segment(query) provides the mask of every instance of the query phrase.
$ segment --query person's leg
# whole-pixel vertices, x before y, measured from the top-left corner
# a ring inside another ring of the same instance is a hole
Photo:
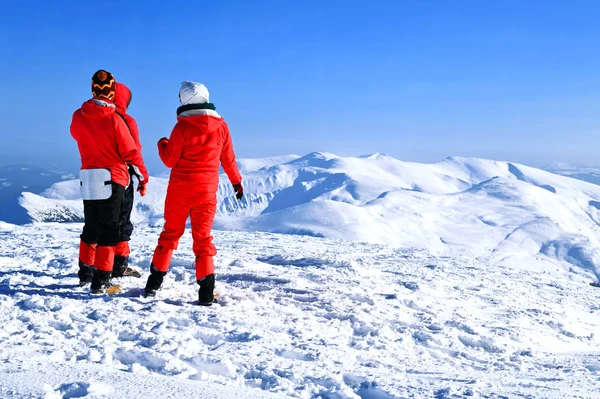
[[[122,277],[128,269],[128,262],[130,251],[129,241],[125,240],[123,241],[119,241],[115,247],[115,256],[113,270],[113,277]]]
[[[185,192],[182,187],[170,182],[168,188],[166,197],[164,214],[165,224],[158,240],[158,244],[154,252],[151,267],[151,275],[149,276],[145,291],[147,296],[154,296],[161,285],[170,265],[173,251],[178,247],[179,240],[185,231],[185,226],[193,201],[193,197]]]
[[[217,254],[216,248],[212,242],[213,240],[211,233],[217,206],[217,199],[215,193],[198,193],[194,206],[191,210],[191,219],[193,243],[193,250],[196,257],[196,279],[199,280],[210,274],[214,274],[213,256]]]
[[[133,179],[130,178],[130,185],[125,189],[123,202],[123,206],[120,221],[120,234],[119,241],[115,248],[115,256],[112,276],[115,277],[130,276],[141,277],[140,273],[128,267],[128,260],[130,252],[129,240],[133,231],[133,225],[130,220],[134,201],[134,184]]]
[[[211,231],[217,206],[217,202],[216,193],[201,193],[196,196],[196,200],[194,206],[191,211],[191,217],[193,244],[193,250],[196,257],[195,263],[196,267],[196,280],[200,287],[198,292],[200,305],[209,306],[212,304],[214,297],[214,288],[215,282],[213,257],[217,252],[216,248],[212,242]]]
[[[112,188],[113,192],[109,199],[98,201],[99,228],[98,233],[98,245],[96,251],[95,267],[94,278],[92,282],[92,290],[100,290],[109,283],[112,272],[115,253],[115,246],[119,241],[120,234],[119,225],[122,210],[124,191],[124,187],[113,183]]]
[[[194,196],[184,192],[177,186],[170,182],[165,202],[164,215],[165,223],[162,231],[159,237],[157,246],[153,257],[152,264],[157,270],[166,272],[169,266],[173,250],[177,249],[179,241],[185,230],[185,225],[190,213],[191,208]]]
[[[90,201],[84,200],[84,225],[82,233],[80,237],[79,258],[79,267],[78,276],[80,280],[80,285],[84,285],[91,282],[93,275],[93,267],[95,259],[98,231],[98,209],[96,201]]]
[[[132,223],[130,219],[133,208],[134,203],[135,183],[133,178],[131,174],[131,166],[130,169],[130,177],[129,186],[125,190],[124,195],[122,212],[120,222],[120,241],[129,241],[131,237],[134,228]]]

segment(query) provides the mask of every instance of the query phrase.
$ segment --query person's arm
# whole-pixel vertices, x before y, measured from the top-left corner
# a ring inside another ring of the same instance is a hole
[[[131,134],[139,150],[142,151],[142,148],[139,135],[139,131],[137,123],[135,119],[131,116],[127,114],[124,114],[125,118],[127,121],[127,123],[130,128]]]
[[[184,134],[184,130],[178,122],[174,128],[169,139],[165,137],[161,138],[157,144],[160,157],[166,167],[173,168],[180,159],[183,152]]]
[[[77,141],[78,141],[79,135],[79,133],[77,129],[77,125],[78,111],[80,110],[78,110],[73,113],[72,120],[70,127],[70,132],[72,137]]]
[[[220,160],[222,166],[230,181],[232,185],[236,186],[242,182],[242,177],[238,169],[231,136],[227,125],[225,123],[224,128],[224,142],[221,153]]]
[[[142,148],[139,137],[139,133],[138,126],[134,118],[128,115],[125,115],[126,120],[131,134],[139,152],[139,164],[135,165],[132,165],[137,176],[141,184],[145,184],[148,180],[149,176],[142,154]],[[141,190],[138,186],[138,191],[142,192]],[[142,175],[143,179],[139,177]]]
[[[115,138],[117,146],[117,150],[120,156],[125,163],[132,165],[138,175],[140,182],[145,184],[148,180],[148,175],[146,170],[139,150],[125,121],[120,116],[115,116],[114,120],[115,122],[114,129],[115,127]],[[140,166],[145,170],[143,174]]]

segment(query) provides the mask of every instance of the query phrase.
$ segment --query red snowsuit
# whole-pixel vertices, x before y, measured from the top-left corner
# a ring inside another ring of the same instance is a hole
[[[213,257],[217,252],[210,234],[216,211],[219,176],[219,165],[222,165],[231,183],[235,185],[241,183],[242,179],[237,167],[231,137],[226,122],[215,113],[180,116],[173,130],[169,139],[163,138],[158,143],[159,155],[166,166],[172,169],[166,198],[164,215],[165,224],[154,253],[152,264],[159,271],[166,272],[169,267],[173,250],[177,249],[180,237],[184,234],[187,217],[191,217],[193,244],[193,250],[196,257],[196,279],[200,280],[207,275],[214,273]]]
[[[109,169],[113,183],[122,187],[118,191],[128,186],[130,179],[127,164],[139,166],[143,164],[140,153],[124,121],[116,112],[116,107],[111,102],[105,100],[91,99],[83,104],[81,108],[74,112],[71,127],[71,134],[77,142],[81,158],[81,169]],[[119,237],[118,217],[116,227],[112,220],[113,214],[118,210],[108,209],[111,220],[100,220],[99,231],[95,231],[96,226],[84,227],[80,245],[80,261],[99,270],[112,271],[115,248]],[[115,202],[114,206],[122,206]],[[143,177],[147,180],[147,175]]]
[[[123,206],[123,211],[120,223],[121,232],[119,242],[116,247],[115,254],[117,257],[128,258],[130,253],[129,241],[133,228],[130,218],[133,205],[134,190],[133,183],[133,179],[130,178],[130,187],[126,188]],[[121,83],[115,82],[115,104],[118,114],[123,118],[136,145],[141,154],[142,148],[139,137],[139,132],[137,124],[134,118],[126,113],[132,98],[131,92],[127,86]],[[138,167],[138,171],[133,168],[129,171],[139,176],[141,174],[144,179],[139,179],[141,185],[146,184],[148,180],[148,173],[143,161],[140,157],[141,164]]]

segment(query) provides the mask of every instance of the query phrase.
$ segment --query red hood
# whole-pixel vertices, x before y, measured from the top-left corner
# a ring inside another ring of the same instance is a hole
[[[117,110],[121,113],[125,113],[130,104],[132,98],[132,94],[127,86],[121,83],[117,82],[115,88],[115,103]]]
[[[178,116],[177,118],[179,122],[185,122],[190,123],[200,128],[204,131],[213,131],[219,128],[224,122],[224,118],[210,115],[195,115],[193,116]]]
[[[115,112],[116,109],[109,101],[103,100],[99,100],[91,99],[82,104],[81,111],[82,115],[89,118],[96,119],[102,118]],[[96,101],[100,101],[106,104],[110,104],[112,105],[103,105],[96,102]]]

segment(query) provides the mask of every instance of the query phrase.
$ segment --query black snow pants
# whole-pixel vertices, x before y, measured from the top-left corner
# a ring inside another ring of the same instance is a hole
[[[130,169],[130,181],[129,185],[124,192],[123,205],[119,223],[120,227],[120,236],[118,241],[129,241],[131,237],[133,230],[133,225],[130,219],[133,207],[134,199],[134,181],[132,177],[131,168]]]
[[[125,188],[118,184],[112,183],[112,194],[110,198],[103,200],[84,200],[84,223],[83,231],[80,237],[83,242],[90,244],[97,244],[101,246],[114,246],[119,242],[120,232],[119,222],[122,212],[124,198]]]

